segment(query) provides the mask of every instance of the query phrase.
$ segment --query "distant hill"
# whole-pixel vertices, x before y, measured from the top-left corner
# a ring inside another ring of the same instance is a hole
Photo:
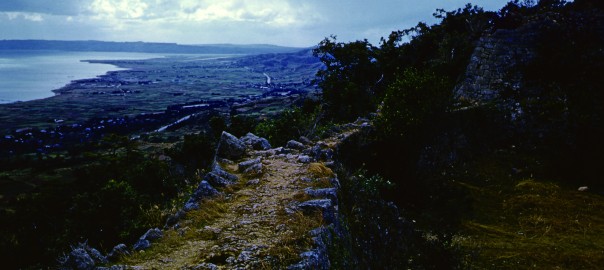
[[[96,41],[68,41],[46,40],[0,40],[0,50],[49,50],[72,51],[91,51],[114,52],[130,52],[153,53],[168,53],[191,54],[250,54],[281,53],[300,51],[302,48],[286,47],[262,44],[244,45],[224,44],[190,45],[182,45],[175,43],[158,43],[136,42],[118,42]]]

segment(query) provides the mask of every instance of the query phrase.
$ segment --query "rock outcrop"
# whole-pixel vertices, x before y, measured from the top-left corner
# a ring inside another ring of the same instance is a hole
[[[219,141],[217,149],[217,157],[231,159],[238,159],[242,157],[245,153],[246,147],[245,143],[233,135],[227,132],[223,132]]]
[[[59,259],[60,266],[64,269],[68,269],[89,270],[95,269],[95,265],[100,264],[108,263],[107,257],[102,255],[98,250],[91,247],[86,243],[80,243],[77,245],[72,247],[72,250],[66,255]]]

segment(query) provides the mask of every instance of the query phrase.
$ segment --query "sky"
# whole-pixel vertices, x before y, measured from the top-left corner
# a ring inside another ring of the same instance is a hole
[[[422,21],[430,24],[438,22],[431,16],[437,8],[452,10],[462,7],[471,0],[263,0],[0,0],[0,39],[91,40],[120,41],[169,42],[184,44],[216,44],[220,43],[243,44],[271,44],[298,47],[309,47],[317,44],[325,37],[335,35],[342,42],[366,39],[377,46],[380,38],[395,30],[407,29]],[[488,10],[499,10],[508,0],[475,0],[471,2]]]

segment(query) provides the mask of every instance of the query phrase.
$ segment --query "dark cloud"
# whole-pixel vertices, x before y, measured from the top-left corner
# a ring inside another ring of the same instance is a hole
[[[65,15],[72,16],[77,15],[85,10],[87,6],[91,3],[91,0],[0,0],[0,12],[28,12],[55,15]]]

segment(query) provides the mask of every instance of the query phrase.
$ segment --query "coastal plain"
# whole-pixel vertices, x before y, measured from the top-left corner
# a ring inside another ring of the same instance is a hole
[[[93,63],[101,63],[114,65],[126,70],[112,71],[95,78],[76,80],[55,91],[56,95],[50,98],[0,105],[0,143],[5,151],[20,152],[24,149],[30,151],[38,149],[59,148],[69,141],[80,141],[101,136],[106,133],[139,134],[155,131],[178,121],[210,110],[228,113],[242,113],[260,116],[278,112],[299,97],[317,91],[313,79],[321,64],[312,54],[311,49],[291,53],[257,55],[211,54],[172,55],[167,57],[142,60],[84,60]]]
[[[58,124],[82,124],[94,118],[105,118],[132,117],[142,114],[150,114],[164,112],[168,106],[209,101],[237,101],[241,102],[276,88],[288,90],[312,90],[311,82],[320,64],[312,60],[309,50],[298,53],[281,55],[271,54],[256,56],[234,55],[186,55],[144,60],[86,60],[90,62],[111,64],[128,70],[112,71],[95,78],[74,81],[60,89],[54,90],[56,95],[51,98],[0,105],[0,131],[7,135],[19,129],[52,127]],[[267,75],[271,80],[268,84]]]

